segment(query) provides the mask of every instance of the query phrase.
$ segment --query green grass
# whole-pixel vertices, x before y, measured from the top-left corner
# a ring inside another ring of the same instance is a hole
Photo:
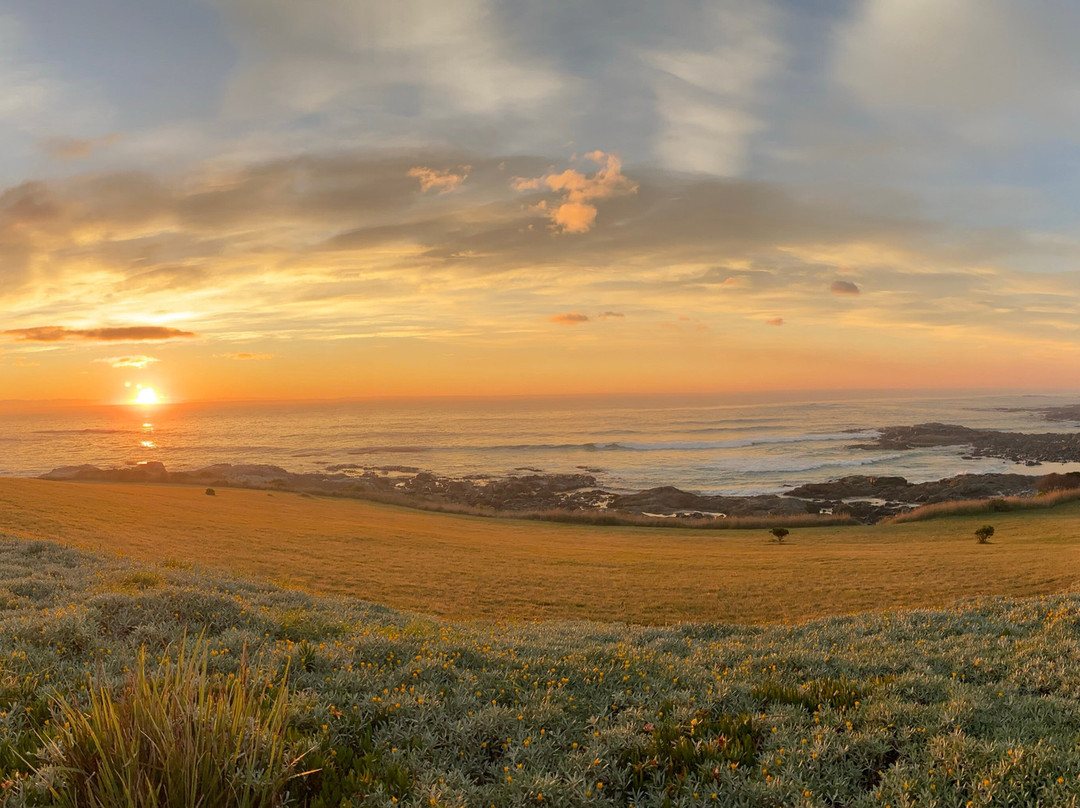
[[[9,806],[94,804],[87,788],[102,786],[102,806],[169,804],[171,794],[233,795],[213,804],[332,806],[808,806],[1077,806],[1080,792],[1080,596],[1063,594],[1024,599],[973,599],[946,609],[867,613],[791,626],[743,627],[704,623],[657,627],[581,622],[453,624],[347,598],[319,597],[258,582],[9,538],[0,545],[0,758],[0,800]]]

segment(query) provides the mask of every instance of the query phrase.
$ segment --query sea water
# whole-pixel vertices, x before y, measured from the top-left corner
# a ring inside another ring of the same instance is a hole
[[[833,395],[457,399],[199,404],[163,404],[152,406],[9,406],[0,411],[0,475],[35,476],[62,465],[91,464],[109,468],[160,460],[170,471],[191,470],[215,463],[274,464],[293,472],[319,472],[346,466],[345,474],[373,468],[397,474],[416,469],[451,476],[586,472],[595,476],[599,485],[614,491],[634,491],[665,484],[703,493],[747,494],[777,492],[801,483],[825,481],[850,474],[899,475],[916,482],[962,473],[1002,472],[1039,473],[1080,469],[1079,464],[1047,464],[1032,468],[999,459],[963,459],[963,447],[874,452],[854,447],[872,440],[880,427],[937,421],[981,428],[1028,432],[1076,432],[1080,422],[1047,422],[1035,409],[1080,402],[1080,393],[1035,395],[916,396],[906,395],[851,397]]]

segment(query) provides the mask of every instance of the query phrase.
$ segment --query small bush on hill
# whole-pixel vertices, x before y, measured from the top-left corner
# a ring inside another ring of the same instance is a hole
[[[995,534],[995,528],[990,525],[984,525],[976,530],[975,533],[979,544],[983,544],[988,543],[989,539]]]
[[[783,543],[785,539],[790,533],[788,529],[781,527],[774,527],[769,531],[772,536],[774,541],[778,543]]]

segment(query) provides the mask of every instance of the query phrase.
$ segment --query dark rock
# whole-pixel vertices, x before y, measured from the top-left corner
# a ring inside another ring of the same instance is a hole
[[[964,426],[935,423],[883,428],[874,443],[854,444],[853,448],[868,450],[901,450],[945,446],[971,446],[966,456],[1006,459],[1014,462],[1035,465],[1044,462],[1080,462],[1080,433],[1020,433],[970,429]]]
[[[804,515],[808,512],[807,504],[798,500],[775,495],[745,496],[703,496],[669,486],[650,489],[633,494],[613,497],[609,505],[611,509],[635,513],[647,513],[669,515],[691,512],[706,513],[722,513],[728,516],[759,516]]]

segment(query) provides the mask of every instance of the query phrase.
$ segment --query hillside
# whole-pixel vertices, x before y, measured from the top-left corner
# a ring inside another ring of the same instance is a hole
[[[766,530],[684,531],[529,522],[439,514],[364,502],[221,488],[213,498],[195,487],[51,482],[0,478],[0,531],[150,560],[172,559],[269,579],[328,594],[340,594],[451,619],[597,619],[659,624],[687,621],[774,623],[893,607],[947,606],[959,598],[986,594],[1024,596],[1061,592],[1080,582],[1080,502],[1066,503],[1052,509],[952,517],[895,525],[794,528],[785,545],[769,544]],[[972,531],[989,520],[997,529],[991,545],[977,546]]]
[[[243,758],[205,770],[207,805],[273,805],[284,795],[302,806],[623,805],[881,806],[885,805],[1076,806],[1080,783],[1080,601],[1074,596],[973,602],[947,610],[880,613],[812,622],[798,627],[744,628],[700,624],[657,628],[582,623],[450,624],[348,599],[320,598],[255,582],[89,554],[53,543],[0,540],[0,761],[6,805],[87,804],[93,786],[135,771],[143,789],[182,774],[188,742],[196,746],[222,724],[186,721],[172,727],[146,704],[196,705],[182,695],[198,690],[241,717],[224,738],[285,738],[284,746],[258,747],[265,765]],[[117,762],[151,736],[167,739],[150,752],[170,755],[161,769]],[[183,677],[157,662],[185,645],[197,664]],[[91,700],[96,704],[88,720],[78,710]],[[83,723],[97,727],[92,743]]]

